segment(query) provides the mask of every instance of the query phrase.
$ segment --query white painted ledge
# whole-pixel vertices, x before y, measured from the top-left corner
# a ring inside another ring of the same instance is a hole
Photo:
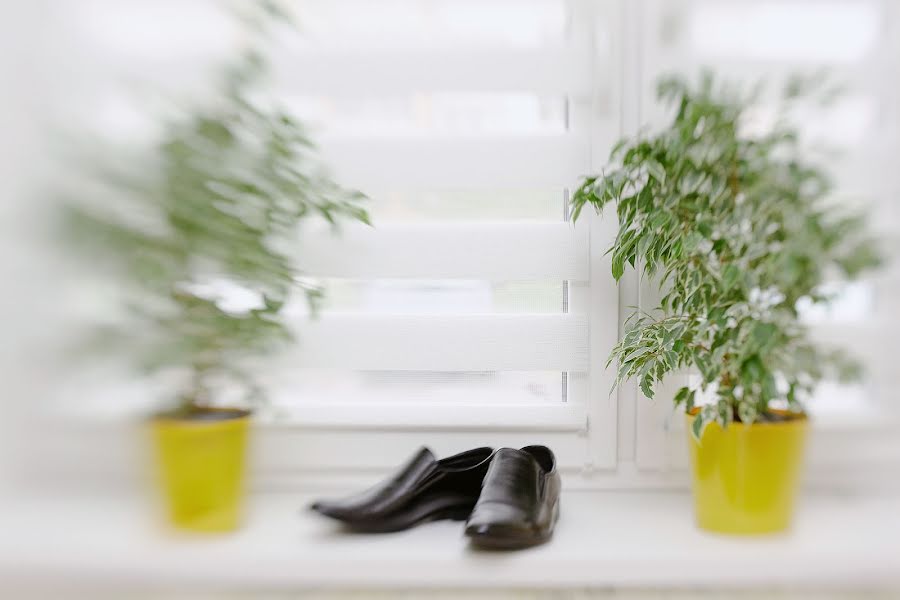
[[[3,508],[0,518],[0,581],[26,587],[51,581],[68,589],[87,588],[240,590],[454,588],[500,589],[511,588],[605,588],[652,587],[862,589],[900,590],[900,500],[894,497],[806,497],[792,533],[774,537],[732,538],[700,533],[692,523],[689,495],[674,493],[569,492],[563,499],[563,513],[554,539],[545,546],[518,552],[480,552],[467,547],[460,523],[436,522],[404,533],[380,535],[345,535],[324,519],[299,510],[310,498],[290,493],[254,497],[245,528],[232,535],[182,539],[156,529],[145,506],[122,497],[92,501],[62,497],[23,500]]]

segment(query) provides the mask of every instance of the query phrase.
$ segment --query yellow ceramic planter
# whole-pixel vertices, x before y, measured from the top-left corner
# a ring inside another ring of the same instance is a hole
[[[204,532],[217,532],[233,530],[239,525],[244,494],[243,488],[249,419],[249,412],[239,410],[211,409],[203,412],[203,418],[159,417],[152,421],[158,471],[165,497],[168,514],[173,525],[180,529]]]
[[[758,534],[782,531],[790,526],[808,424],[806,417],[798,417],[787,421],[746,425],[736,423],[724,429],[714,422],[705,429],[699,442],[688,433],[693,475],[693,487],[696,519],[700,528],[711,531],[734,534]],[[688,432],[694,416],[688,415]]]

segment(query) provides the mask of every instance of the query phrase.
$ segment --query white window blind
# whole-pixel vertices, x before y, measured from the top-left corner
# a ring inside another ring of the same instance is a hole
[[[292,470],[327,467],[386,468],[417,444],[428,443],[441,452],[479,443],[518,445],[541,442],[552,444],[566,470],[615,464],[616,407],[608,374],[594,368],[617,337],[618,300],[603,253],[610,239],[610,224],[584,219],[575,227],[567,219],[568,193],[582,176],[597,168],[620,133],[615,37],[618,3],[551,0],[378,0],[288,1],[301,33],[284,35],[275,46],[273,84],[280,101],[309,125],[338,181],[369,195],[374,228],[351,223],[336,237],[324,223],[310,223],[297,235],[296,256],[306,276],[323,282],[329,294],[321,317],[311,322],[302,305],[288,307],[300,344],[260,366],[269,390],[275,429],[262,442]],[[152,108],[165,107],[166,94],[198,90],[211,62],[232,50],[241,38],[217,2],[91,0],[61,5],[54,25],[68,34],[78,63],[74,100],[90,111],[97,132],[121,141],[153,136]],[[363,458],[338,448],[369,448]]]

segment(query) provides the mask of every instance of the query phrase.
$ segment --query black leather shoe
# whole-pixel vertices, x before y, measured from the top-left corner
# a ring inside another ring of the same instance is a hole
[[[559,514],[560,477],[556,469],[556,459],[551,450],[544,446],[528,446],[520,450],[505,448],[497,450],[484,480],[481,494],[467,522],[465,533],[476,545],[491,548],[517,549],[543,543],[550,539]]]
[[[331,518],[341,521],[354,530],[370,532],[386,532],[403,530],[424,522],[442,519],[464,520],[468,517],[478,498],[493,452],[491,448],[476,448],[438,461],[430,450],[423,447],[392,476],[368,490],[344,499],[318,501],[311,505],[311,509]]]

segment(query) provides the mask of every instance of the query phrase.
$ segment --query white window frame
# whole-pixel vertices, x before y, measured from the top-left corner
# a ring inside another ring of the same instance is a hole
[[[657,399],[649,402],[630,381],[611,394],[614,372],[603,368],[609,351],[619,337],[630,306],[653,306],[653,288],[633,271],[626,273],[618,287],[612,280],[607,249],[616,229],[614,216],[601,217],[585,213],[572,230],[586,265],[589,283],[570,285],[570,307],[588,330],[590,371],[584,382],[571,378],[572,396],[586,401],[557,406],[482,407],[469,413],[452,406],[330,406],[326,403],[302,407],[285,418],[259,419],[255,429],[254,475],[256,490],[361,485],[390,470],[420,445],[428,444],[440,455],[482,445],[515,447],[544,442],[557,453],[566,488],[686,488],[686,439],[677,414],[673,417],[667,389],[677,383],[676,378],[657,392]],[[571,104],[572,122],[589,130],[586,164],[596,173],[604,166],[614,137],[639,133],[652,99],[644,72],[646,34],[659,24],[649,20],[665,1],[679,7],[683,0],[571,0],[573,35],[592,48],[590,70],[598,74],[590,100]],[[814,425],[810,450],[809,480],[819,485],[894,484],[883,476],[900,466],[899,426],[895,414],[885,418]],[[112,457],[101,431],[83,443],[73,443],[64,464],[82,468]],[[895,32],[884,36],[891,46],[883,50],[884,56],[900,58],[900,16],[888,19]],[[607,23],[609,48],[598,48],[594,33],[600,20]],[[116,446],[124,448],[133,440],[125,440],[117,422],[112,433]],[[598,83],[603,73],[615,82],[612,86]],[[896,3],[886,2],[891,11],[900,10]],[[320,73],[326,83],[334,79]]]
[[[314,416],[261,425],[258,482],[263,487],[309,487],[357,485],[391,469],[414,448],[425,443],[441,454],[479,445],[512,446],[543,442],[557,451],[565,484],[568,489],[651,488],[686,488],[688,484],[686,435],[680,414],[674,414],[668,398],[685,376],[675,375],[657,390],[657,400],[647,400],[632,381],[610,394],[614,373],[604,368],[607,354],[619,336],[632,307],[653,307],[657,291],[634,271],[627,272],[617,287],[612,279],[606,250],[615,233],[615,219],[586,214],[575,227],[584,229],[590,283],[570,286],[570,307],[588,315],[590,364],[586,405],[509,407],[473,411],[468,421],[449,406],[393,407],[386,414],[383,407],[360,407],[355,419],[335,419],[328,409]],[[663,0],[572,0],[576,35],[589,36],[592,49],[597,20],[611,21],[611,49],[592,53],[592,73],[606,72],[617,83],[605,86],[595,83],[590,102],[571,104],[573,122],[590,124],[590,168],[597,173],[605,164],[611,143],[609,122],[599,117],[598,103],[603,103],[606,114],[618,115],[618,136],[638,134],[653,103],[652,82],[645,79],[646,39],[659,24]],[[886,469],[900,465],[900,448],[897,443],[898,422],[893,414],[887,419],[867,417],[850,421],[816,423],[812,430],[807,481],[817,487],[893,486],[882,477]]]

